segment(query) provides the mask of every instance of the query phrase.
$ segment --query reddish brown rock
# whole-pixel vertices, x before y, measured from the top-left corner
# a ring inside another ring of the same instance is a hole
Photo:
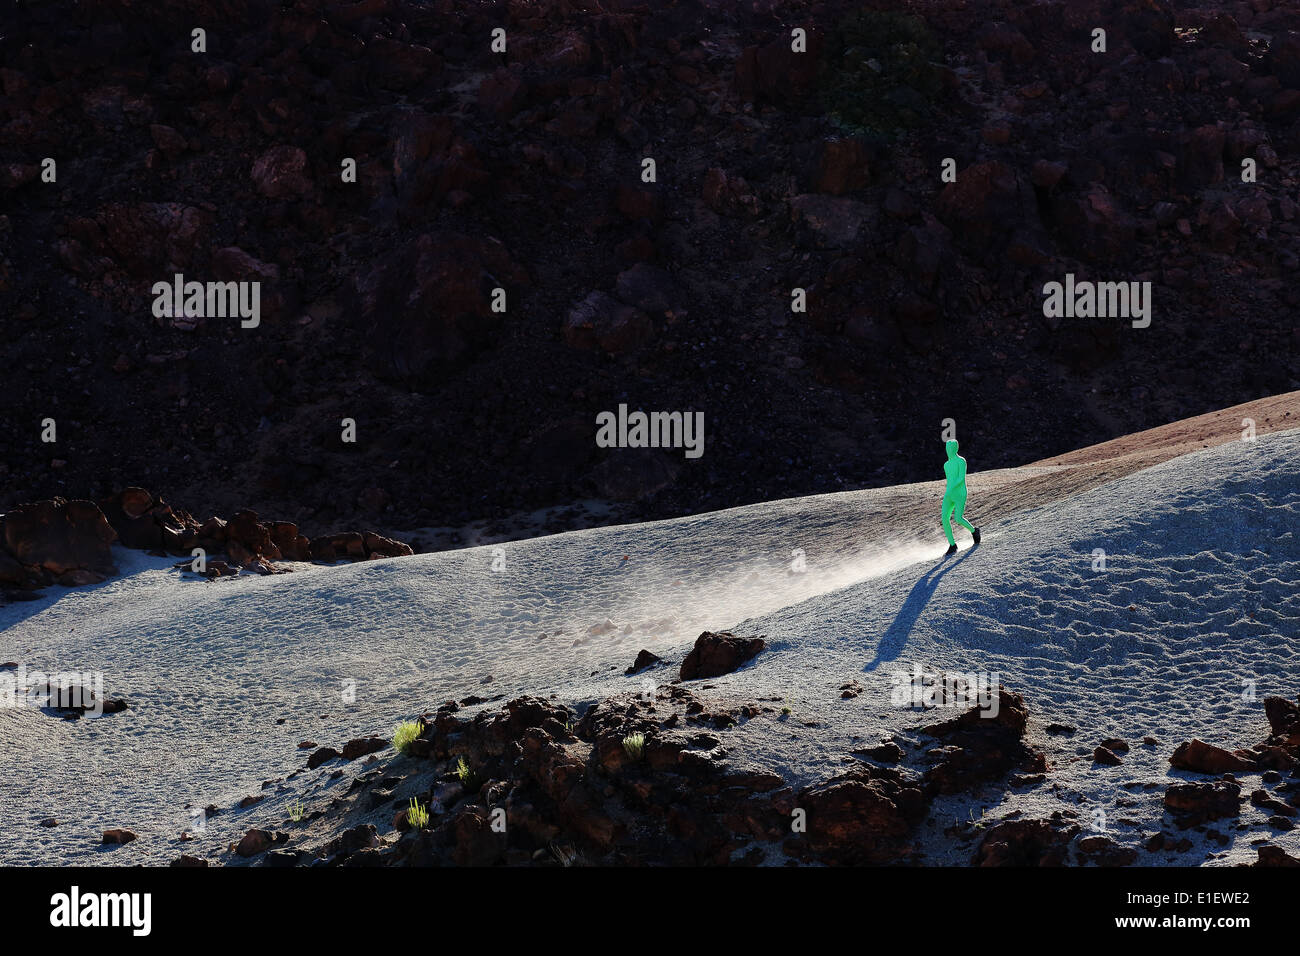
[[[629,220],[657,222],[663,218],[662,202],[658,192],[650,188],[623,185],[618,188],[615,195],[615,205],[619,212]]]
[[[813,181],[815,191],[837,195],[863,189],[870,183],[869,154],[865,143],[855,137],[835,137],[822,141]]]
[[[1203,742],[1197,738],[1179,745],[1169,759],[1171,764],[1178,769],[1201,773],[1217,775],[1228,772],[1239,772],[1252,769],[1253,763],[1239,755]]]
[[[310,543],[307,537],[299,533],[298,526],[292,522],[276,521],[270,523],[270,538],[281,554],[282,559],[294,561],[310,561]]]
[[[20,505],[2,516],[4,546],[16,561],[29,568],[42,569],[56,575],[75,570],[86,570],[104,574],[117,573],[112,559],[111,546],[118,536],[98,507],[91,501],[56,498]]]
[[[1031,183],[1005,162],[994,160],[973,165],[958,172],[956,181],[945,186],[937,199],[936,210],[939,219],[953,230],[954,235],[989,252],[1000,248],[1017,228],[1034,229],[1038,227],[1037,206]]]
[[[573,306],[567,317],[562,330],[566,343],[575,348],[587,350],[600,349],[611,354],[622,354],[635,350],[650,340],[654,331],[653,323],[646,313],[632,306],[621,303],[605,292],[595,291]]]
[[[1238,784],[1226,781],[1177,784],[1168,787],[1163,803],[1179,828],[1184,829],[1217,819],[1235,817],[1240,814],[1241,789]]]
[[[1040,774],[1047,769],[1045,757],[1026,745],[1022,740],[1029,713],[1021,696],[1000,688],[996,712],[976,706],[947,721],[922,728],[921,733],[942,740],[942,745],[930,751],[928,756],[936,761],[924,774],[926,786],[940,793],[963,792],[1000,778],[1016,768]]]
[[[1046,820],[1015,820],[997,824],[986,832],[974,856],[973,865],[984,867],[1038,867],[1059,866],[1067,862],[1069,844],[1080,829],[1075,825],[1062,825]]]
[[[1269,696],[1264,699],[1264,707],[1266,716],[1273,734],[1282,737],[1290,737],[1300,732],[1300,707],[1296,703],[1281,697]]]
[[[264,852],[272,846],[274,838],[271,832],[259,828],[252,828],[247,831],[237,844],[235,851],[240,857],[249,858]]]
[[[156,146],[170,159],[174,159],[187,148],[187,142],[184,136],[179,133],[173,127],[153,123],[150,127],[150,134]]]
[[[1251,865],[1258,867],[1300,867],[1300,857],[1291,856],[1283,848],[1269,844],[1258,847],[1258,857],[1257,862]]]
[[[343,747],[342,756],[344,760],[351,761],[387,748],[390,744],[386,739],[378,737],[366,737],[352,739]]]
[[[265,197],[275,199],[295,199],[304,197],[311,192],[312,186],[306,169],[307,161],[306,153],[300,148],[282,144],[273,147],[260,155],[253,165],[250,174],[257,189]]]
[[[368,557],[393,557],[408,556],[413,554],[413,549],[407,544],[385,537],[373,532],[365,532],[362,536],[362,543]]]
[[[277,265],[259,260],[239,247],[231,246],[219,249],[213,254],[212,269],[214,277],[221,281],[257,281],[263,283],[275,283],[280,277],[280,270]]]
[[[692,680],[720,676],[734,671],[752,659],[767,646],[763,636],[740,637],[728,632],[703,632],[681,665],[679,675],[682,680]]]
[[[369,46],[368,53],[372,58],[373,74],[376,84],[383,89],[399,91],[410,91],[438,76],[443,68],[443,59],[426,46],[385,37],[375,37]]]
[[[1267,62],[1272,72],[1284,87],[1291,89],[1300,89],[1300,32],[1288,31],[1273,37],[1269,47]]]
[[[1056,198],[1053,208],[1059,230],[1064,239],[1080,255],[1088,259],[1106,260],[1118,258],[1131,249],[1136,231],[1136,221],[1123,208],[1118,198],[1100,183],[1093,183],[1083,195],[1063,195]]]
[[[479,105],[488,112],[502,119],[506,119],[515,114],[524,104],[527,98],[527,85],[519,72],[505,68],[501,68],[483,78],[479,85],[478,94]]]
[[[662,662],[662,659],[647,650],[642,649],[631,666],[625,670],[625,675],[633,675],[654,665]]]
[[[1103,746],[1099,746],[1095,748],[1093,756],[1095,762],[1102,765],[1113,766],[1117,766],[1123,763],[1122,759],[1115,753],[1111,750]]]
[[[928,803],[920,788],[911,782],[897,769],[859,766],[800,792],[796,804],[807,811],[807,831],[804,841],[826,862],[851,865],[876,865],[906,861],[914,851],[910,841],[911,830],[925,817]]]
[[[272,539],[269,527],[259,521],[257,513],[243,508],[234,514],[227,523],[225,530],[227,555],[238,565],[245,566],[256,563],[258,559],[279,560],[282,556],[280,551]]]
[[[781,102],[791,103],[809,94],[815,86],[825,38],[819,28],[808,29],[806,51],[800,52],[792,51],[789,33],[780,34],[764,45],[744,48],[736,64],[734,82],[737,93],[747,100],[762,97]]]
[[[414,216],[427,204],[439,202],[452,191],[474,192],[489,180],[489,175],[482,167],[475,149],[470,142],[457,134],[454,120],[451,116],[430,114],[417,110],[408,110],[400,115],[394,127],[392,174],[395,187],[408,216]]]
[[[131,486],[99,501],[99,505],[109,523],[117,533],[121,544],[127,547],[145,550],[166,550],[172,553],[186,553],[198,543],[200,528],[188,513],[175,509],[143,488]]]
[[[707,207],[720,214],[728,216],[757,216],[760,212],[759,200],[743,177],[729,174],[720,167],[711,167],[706,171],[701,193],[701,197]]]
[[[181,269],[189,267],[212,219],[212,213],[178,203],[142,203],[134,205],[111,203],[99,208],[94,221],[93,240],[97,251],[109,256],[133,275],[158,280],[159,263],[170,263]]]
[[[313,752],[309,757],[307,763],[308,769],[315,769],[327,762],[342,756],[336,749],[329,747],[320,747]]]
[[[845,197],[838,197],[819,194],[805,194],[793,197],[790,201],[792,219],[798,224],[805,242],[815,247],[841,249],[853,246],[865,229],[874,220],[874,209],[862,202]]]
[[[1108,836],[1094,835],[1079,840],[1077,844],[1080,859],[1100,867],[1118,867],[1129,866],[1136,862],[1138,857],[1138,850],[1133,847],[1123,846]]]

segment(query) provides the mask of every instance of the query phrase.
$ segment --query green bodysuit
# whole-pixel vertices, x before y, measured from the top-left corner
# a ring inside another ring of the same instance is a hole
[[[976,535],[976,544],[979,539],[976,529],[963,517],[967,499],[966,477],[967,469],[966,459],[958,455],[958,442],[953,439],[946,442],[947,460],[944,465],[944,469],[947,481],[943,499],[941,513],[943,529],[950,547],[956,547],[950,522],[952,518]]]

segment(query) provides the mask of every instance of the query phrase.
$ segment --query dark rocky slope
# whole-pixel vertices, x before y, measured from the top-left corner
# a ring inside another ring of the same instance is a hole
[[[765,2],[416,3],[410,0],[3,2],[0,33],[0,331],[5,344],[5,411],[0,427],[0,511],[39,497],[100,498],[137,483],[206,515],[250,508],[322,533],[334,527],[453,525],[589,495],[622,498],[631,517],[660,517],[781,496],[934,477],[939,421],[951,416],[979,467],[1008,466],[1296,386],[1300,57],[1300,5],[1274,0],[1181,7],[1158,0],[985,0],[873,4]],[[1044,319],[1040,289],[1070,271],[1084,278],[1153,281],[1156,310],[1149,330]],[[706,413],[705,457],[595,448],[594,415],[619,405]],[[150,285],[179,271],[192,279],[262,281],[262,326],[152,316]],[[791,27],[809,29],[809,53],[789,52]],[[790,313],[791,288],[808,290],[808,313]],[[1108,30],[1108,53],[1089,52],[1092,28]],[[1259,183],[1240,182],[1241,159],[1257,160]],[[189,51],[193,27],[207,29],[207,53]],[[507,29],[508,53],[488,49],[494,27]],[[639,181],[643,157],[656,158],[658,182]],[[340,182],[342,158],[357,159],[357,183]],[[943,158],[956,159],[958,183],[939,182]],[[45,156],[58,160],[57,183],[40,180]],[[342,419],[356,419],[357,443],[340,441]],[[57,422],[57,443],[40,441],[44,418]],[[509,294],[504,315],[489,306],[495,287]]]

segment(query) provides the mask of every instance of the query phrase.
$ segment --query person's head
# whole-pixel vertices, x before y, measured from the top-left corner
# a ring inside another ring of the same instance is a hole
[[[946,443],[947,456],[949,460],[956,458],[958,454],[958,443],[956,439],[949,439]]]

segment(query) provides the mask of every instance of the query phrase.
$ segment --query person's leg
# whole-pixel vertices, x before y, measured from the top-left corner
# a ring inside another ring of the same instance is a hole
[[[949,545],[955,547],[955,541],[951,526],[950,517],[955,507],[955,503],[946,497],[942,502],[941,517],[942,526]]]
[[[975,528],[964,517],[964,510],[966,502],[965,497],[959,497],[955,503],[954,518],[959,524],[974,534]]]

